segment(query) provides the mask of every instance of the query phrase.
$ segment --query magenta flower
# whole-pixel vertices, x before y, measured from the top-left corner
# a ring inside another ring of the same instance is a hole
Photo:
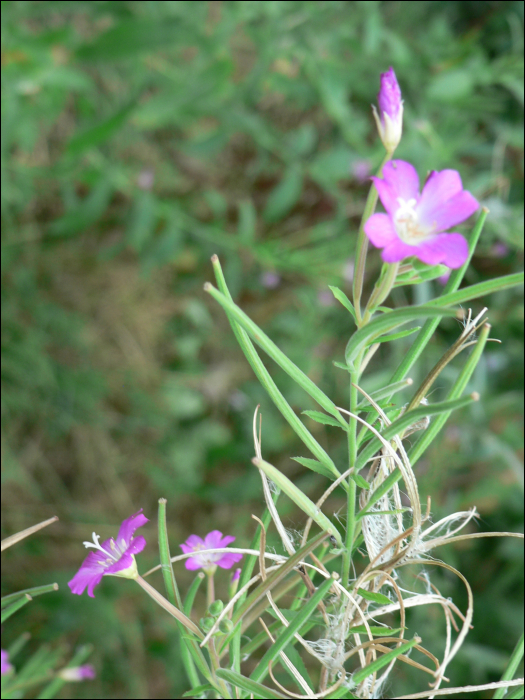
[[[215,530],[206,535],[204,540],[196,535],[191,535],[184,544],[180,545],[182,550],[185,554],[194,553],[196,555],[187,559],[185,565],[188,570],[195,570],[202,568],[209,573],[213,573],[217,565],[224,569],[229,569],[242,558],[242,554],[236,553],[210,552],[199,554],[199,550],[207,550],[224,548],[236,539],[232,536],[222,536],[221,531]]]
[[[5,650],[1,649],[1,675],[7,674],[9,672],[13,669],[13,667],[9,662],[9,653]]]
[[[232,583],[237,581],[240,579],[241,569],[242,568],[237,568],[232,576],[231,581]]]
[[[463,236],[455,232],[444,234],[445,230],[462,222],[477,210],[480,205],[471,193],[462,189],[462,183],[458,172],[453,170],[432,171],[419,195],[419,180],[415,168],[407,162],[393,159],[383,167],[383,178],[372,177],[382,203],[388,213],[374,213],[366,222],[364,228],[366,235],[374,246],[383,249],[382,258],[387,263],[398,262],[413,255],[428,265],[443,264],[453,269],[461,267],[468,257],[468,245]]]
[[[85,680],[93,680],[96,676],[96,672],[94,666],[90,664],[85,664],[85,665],[74,667],[68,667],[61,670],[57,674],[62,680],[70,682],[79,682]]]
[[[133,537],[134,531],[148,522],[141,509],[122,523],[116,540],[111,538],[100,544],[98,535],[93,532],[93,542],[83,542],[87,549],[91,547],[98,551],[91,552],[85,559],[76,575],[68,583],[72,593],[81,595],[87,586],[89,596],[94,597],[93,590],[100,582],[104,575],[113,575],[133,579],[137,577],[138,573],[134,554],[138,553],[143,550],[146,545],[145,537]]]
[[[389,153],[393,153],[401,138],[402,132],[403,110],[403,102],[401,98],[401,91],[394,71],[391,66],[388,71],[381,74],[380,90],[378,97],[379,115],[374,105],[372,107],[374,116],[380,137],[386,149]]]

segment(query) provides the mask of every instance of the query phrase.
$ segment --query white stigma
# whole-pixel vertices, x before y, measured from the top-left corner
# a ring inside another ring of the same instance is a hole
[[[399,205],[394,217],[395,227],[400,239],[405,243],[409,245],[418,245],[429,237],[428,233],[421,225],[418,219],[418,215],[415,209],[417,202],[416,198],[412,198],[407,201],[400,197],[396,199]]]

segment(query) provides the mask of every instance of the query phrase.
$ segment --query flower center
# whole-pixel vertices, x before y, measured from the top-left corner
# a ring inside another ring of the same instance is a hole
[[[203,567],[208,567],[214,564],[214,563],[223,556],[219,553],[215,554],[211,552],[207,552],[203,554],[199,554],[199,551],[209,549],[205,544],[198,544],[194,549],[195,552],[199,561]]]
[[[100,537],[93,532],[92,534],[93,538],[93,542],[82,542],[86,548],[91,548],[99,550],[107,557],[106,564],[110,565],[118,561],[122,556],[127,547],[123,541],[121,550],[112,537],[110,540],[109,551],[100,545],[99,541]]]
[[[415,246],[420,244],[431,236],[431,232],[425,229],[420,222],[415,207],[416,203],[416,199],[412,198],[407,201],[399,197],[397,199],[399,206],[394,216],[394,220],[396,231],[399,237],[404,243]]]

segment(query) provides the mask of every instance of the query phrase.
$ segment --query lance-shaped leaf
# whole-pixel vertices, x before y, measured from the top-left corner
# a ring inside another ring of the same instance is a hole
[[[263,679],[268,672],[268,667],[270,662],[275,660],[279,654],[292,640],[295,634],[300,630],[302,626],[316,610],[318,605],[328,593],[335,579],[338,575],[334,572],[331,577],[322,582],[312,596],[304,605],[299,613],[289,625],[277,637],[275,641],[266,652],[255,669],[250,675],[251,680],[259,681]]]
[[[234,303],[210,284],[206,283],[204,288],[239,324],[258,345],[302,388],[323,408],[329,413],[337,418],[344,428],[346,424],[334,403],[316,386],[312,380],[289,359],[257,325]]]
[[[288,697],[236,672],[228,669],[218,669],[216,673],[217,677],[226,681],[232,685],[248,692],[254,696],[261,698],[267,698],[271,699],[276,698],[284,698]]]
[[[272,481],[302,510],[327,533],[335,538],[341,547],[342,543],[341,537],[337,529],[334,525],[298,487],[275,467],[262,459],[254,458],[251,462],[264,472],[268,478]]]
[[[443,414],[450,415],[451,411],[464,407],[479,399],[479,395],[474,391],[471,395],[458,399],[430,404],[416,408],[404,414],[390,425],[383,430],[381,434],[387,440],[393,439],[397,435],[402,435],[405,429],[422,419],[428,416]],[[377,437],[373,437],[371,441],[364,447],[359,456],[357,462],[357,468],[360,470],[382,445]]]
[[[298,436],[317,459],[320,467],[313,469],[331,479],[338,478],[340,474],[331,458],[311,434],[292,409],[269,374],[248,335],[230,313],[226,311],[226,313],[238,342],[254,372],[261,384],[265,389],[278,409]],[[212,256],[212,262],[220,291],[231,301],[231,296],[227,287],[218,256]],[[305,465],[312,469],[313,465]]]
[[[361,350],[385,333],[390,331],[416,318],[442,316],[457,317],[459,312],[446,308],[434,308],[427,306],[403,307],[382,315],[374,319],[369,323],[353,334],[348,343],[345,352],[345,357],[347,364],[351,365]]]

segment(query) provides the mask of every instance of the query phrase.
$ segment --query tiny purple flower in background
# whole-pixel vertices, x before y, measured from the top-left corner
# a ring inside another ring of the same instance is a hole
[[[143,536],[133,537],[134,531],[148,522],[141,509],[129,518],[123,521],[116,540],[111,538],[100,544],[98,536],[93,532],[93,542],[83,542],[87,549],[91,547],[98,551],[91,552],[85,559],[76,575],[68,583],[72,593],[81,595],[87,586],[89,596],[94,597],[93,590],[100,582],[104,575],[111,575],[134,579],[138,574],[134,554],[138,553],[143,550],[147,543]]]
[[[263,286],[268,289],[274,289],[279,286],[281,281],[281,277],[277,273],[269,271],[264,271],[260,277],[260,281]]]
[[[154,183],[155,175],[154,171],[150,169],[143,169],[139,174],[137,178],[137,186],[141,189],[146,191],[150,191],[153,187]]]
[[[1,675],[7,674],[7,673],[13,669],[13,665],[9,663],[9,655],[7,651],[2,649],[1,652]]]
[[[367,160],[361,159],[353,162],[351,166],[351,173],[356,180],[360,183],[366,182],[369,178],[371,171],[371,163]]]
[[[507,256],[509,252],[509,249],[505,243],[501,242],[495,242],[491,248],[491,255],[497,258],[502,258]]]
[[[65,668],[59,671],[57,675],[64,681],[73,682],[77,682],[85,680],[93,680],[96,676],[96,672],[94,666],[86,664],[81,666]]]
[[[239,580],[241,572],[241,568],[237,568],[231,578],[232,583],[238,580]]]
[[[238,553],[226,553],[220,552],[216,553],[210,552],[199,554],[199,550],[204,550],[224,548],[236,539],[232,536],[223,536],[220,531],[216,530],[211,532],[203,539],[196,535],[191,535],[180,547],[185,554],[194,553],[196,555],[187,559],[185,565],[188,570],[196,570],[202,568],[206,571],[214,571],[217,565],[224,569],[229,569],[242,558],[242,554]]]
[[[325,307],[330,307],[335,305],[336,303],[335,299],[331,291],[327,290],[321,290],[317,292],[317,297],[319,305]]]
[[[443,264],[453,269],[461,267],[468,257],[468,244],[464,237],[455,232],[444,234],[445,230],[462,222],[477,210],[480,205],[470,192],[463,190],[459,173],[453,170],[431,171],[420,195],[418,175],[414,167],[406,161],[396,160],[386,163],[383,169],[383,178],[372,177],[387,214],[375,213],[367,221],[364,228],[366,235],[374,246],[383,249],[382,258],[386,263],[395,263],[413,255],[428,265]]]
[[[401,91],[394,71],[391,66],[388,71],[381,74],[380,89],[378,96],[379,115],[374,105],[372,107],[374,116],[380,137],[388,153],[392,154],[400,141],[402,133],[403,111],[403,102],[401,98]]]

